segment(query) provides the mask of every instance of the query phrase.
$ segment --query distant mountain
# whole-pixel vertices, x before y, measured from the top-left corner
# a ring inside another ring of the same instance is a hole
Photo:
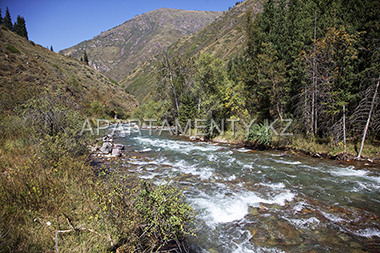
[[[82,42],[77,45],[59,52],[62,54],[79,59],[83,54],[85,50],[88,54],[89,62],[92,67],[115,81],[119,81],[131,73],[136,67],[176,41],[182,38],[193,34],[211,23],[223,13],[221,12],[197,11],[178,10],[174,9],[163,8],[139,15],[114,28],[102,33],[90,40]]]
[[[192,57],[200,53],[208,52],[221,59],[226,60],[234,57],[243,51],[245,43],[244,20],[248,11],[250,11],[254,14],[262,11],[264,0],[248,0],[236,5],[231,9],[223,14],[216,20],[196,33],[190,36],[182,38],[171,45],[168,49],[170,53],[176,53],[185,57]],[[123,79],[120,83],[129,93],[134,95],[138,101],[143,101],[151,91],[155,81],[154,63],[147,61],[139,65],[130,75]]]
[[[111,117],[115,114],[127,116],[140,104],[135,100],[133,96],[129,95],[118,85],[83,62],[76,59],[64,56],[53,52],[22,37],[0,25],[0,117],[6,115],[11,115],[21,107],[38,100],[45,94],[49,94],[55,103],[62,103],[78,111],[84,115],[101,117],[106,116]]]

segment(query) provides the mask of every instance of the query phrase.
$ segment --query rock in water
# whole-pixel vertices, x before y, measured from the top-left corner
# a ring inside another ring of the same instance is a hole
[[[112,144],[109,142],[104,142],[100,150],[102,153],[106,153],[107,154],[111,153],[112,149]]]
[[[115,149],[112,150],[112,154],[110,155],[115,156],[121,156],[122,152],[120,149],[113,148]]]
[[[114,149],[124,150],[124,145],[122,144],[114,144]]]

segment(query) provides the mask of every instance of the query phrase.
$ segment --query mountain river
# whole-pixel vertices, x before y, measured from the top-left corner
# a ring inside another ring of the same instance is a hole
[[[160,184],[171,182],[183,190],[187,201],[192,205],[197,214],[196,224],[197,236],[188,240],[191,252],[362,252],[380,252],[380,169],[370,164],[351,162],[342,162],[313,158],[295,154],[289,151],[254,151],[236,146],[202,142],[194,142],[184,138],[169,135],[164,132],[160,135],[142,129],[141,136],[138,132],[116,140],[125,145],[129,156],[122,161],[124,169],[129,173],[138,173],[139,177]]]

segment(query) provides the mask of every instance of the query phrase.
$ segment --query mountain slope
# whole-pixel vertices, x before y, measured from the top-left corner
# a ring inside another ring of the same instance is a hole
[[[207,52],[212,54],[216,57],[225,60],[241,52],[244,46],[244,40],[245,36],[244,31],[244,25],[243,23],[248,10],[255,14],[262,11],[262,6],[263,0],[247,0],[236,5],[210,25],[206,27],[190,37],[181,39],[170,46],[170,50],[178,53],[187,57],[191,57],[199,53]]]
[[[115,114],[121,115],[130,113],[139,104],[136,100],[108,78],[101,74],[82,62],[53,52],[47,49],[33,43],[1,26],[0,27],[0,115],[11,115],[19,108],[42,97],[47,96],[51,97],[53,103],[63,103],[85,115],[92,116],[107,116],[111,117]]]
[[[147,60],[182,37],[191,35],[212,22],[222,14],[219,12],[191,11],[162,8],[137,16],[130,20],[112,29],[102,33],[90,40],[82,42],[77,45],[61,51],[59,53],[76,58],[80,58],[86,49],[89,59],[90,65],[95,69],[118,82],[133,71],[138,64]]]
[[[212,23],[191,36],[182,38],[171,45],[168,49],[170,53],[175,53],[187,58],[192,57],[200,53],[208,52],[223,60],[227,60],[237,55],[243,51],[245,38],[243,24],[246,13],[250,10],[254,14],[262,11],[262,4],[265,0],[246,0],[222,15]],[[154,66],[151,62],[144,62],[138,66],[130,75],[123,79],[120,83],[129,93],[134,95],[139,101],[143,101],[150,92],[152,87],[155,83]]]

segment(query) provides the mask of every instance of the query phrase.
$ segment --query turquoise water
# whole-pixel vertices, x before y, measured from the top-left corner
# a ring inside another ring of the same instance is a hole
[[[170,182],[183,189],[188,202],[192,204],[197,213],[197,237],[188,239],[192,252],[361,252],[365,251],[380,252],[380,170],[370,165],[355,163],[342,163],[296,155],[289,152],[271,151],[253,151],[238,147],[200,142],[193,142],[183,138],[154,133],[150,136],[148,131],[142,131],[142,136],[137,133],[116,140],[125,145],[129,155],[123,162],[124,169],[130,173],[137,173],[139,177],[160,184]]]

